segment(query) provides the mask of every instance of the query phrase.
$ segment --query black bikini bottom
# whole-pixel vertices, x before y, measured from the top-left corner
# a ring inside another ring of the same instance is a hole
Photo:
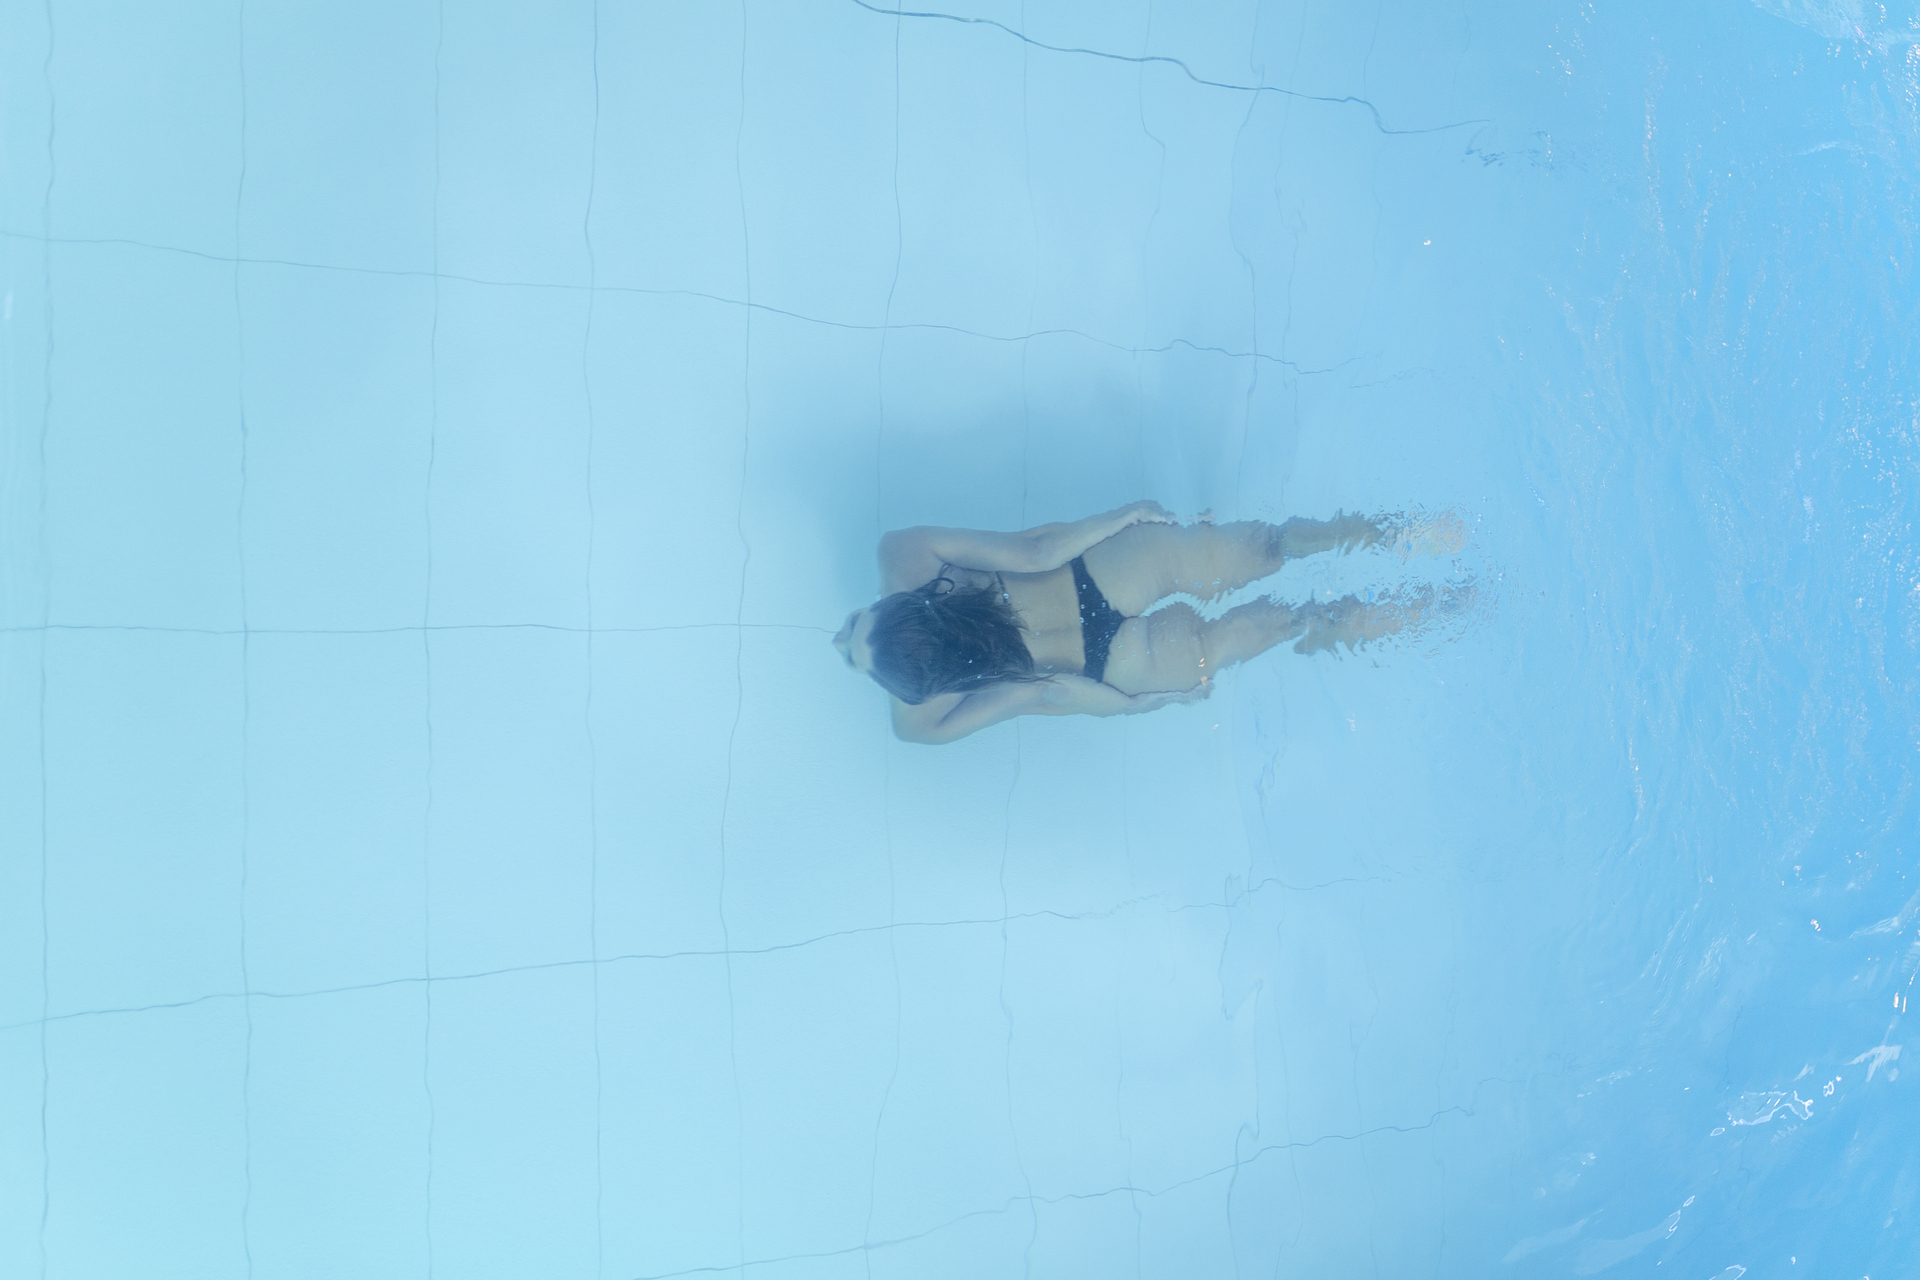
[[[1083,674],[1089,679],[1102,680],[1113,638],[1126,618],[1113,608],[1093,581],[1082,558],[1076,557],[1070,562],[1076,588],[1085,659]]]

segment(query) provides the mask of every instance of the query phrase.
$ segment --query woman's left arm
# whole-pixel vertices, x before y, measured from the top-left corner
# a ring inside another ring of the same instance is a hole
[[[1022,714],[1046,713],[1055,699],[1052,681],[1011,681],[998,683],[964,694],[951,693],[934,696],[919,704],[908,704],[896,698],[891,699],[893,726],[897,737],[905,741],[932,745],[945,744]]]
[[[911,590],[934,577],[944,565],[990,572],[1040,573],[1059,568],[1125,528],[1138,523],[1178,523],[1177,518],[1150,499],[1077,521],[1054,523],[1010,533],[934,527],[918,527],[888,532],[881,539],[879,553],[883,592]]]
[[[946,744],[995,724],[1026,714],[1059,715],[1084,714],[1102,717],[1145,713],[1171,704],[1196,702],[1209,696],[1214,684],[1206,679],[1187,690],[1128,695],[1102,682],[1078,675],[1056,675],[1040,681],[998,683],[964,695],[939,695],[915,706],[893,699],[894,732],[903,740],[927,744]]]

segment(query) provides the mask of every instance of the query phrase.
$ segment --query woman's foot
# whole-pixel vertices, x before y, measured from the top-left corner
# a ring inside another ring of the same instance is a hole
[[[1344,554],[1381,544],[1390,537],[1393,526],[1387,522],[1393,517],[1383,516],[1375,517],[1337,512],[1330,520],[1316,520],[1294,516],[1274,528],[1277,541],[1275,547],[1282,560],[1293,560],[1328,551]]]
[[[1466,526],[1458,515],[1449,510],[1434,515],[1416,518],[1393,529],[1391,536],[1391,546],[1402,563],[1416,556],[1433,557],[1458,554],[1465,546],[1468,534]]]
[[[1365,643],[1459,613],[1471,607],[1477,594],[1470,582],[1438,591],[1430,586],[1383,594],[1368,602],[1352,595],[1330,602],[1310,602],[1293,609],[1293,617],[1303,632],[1293,651],[1307,656],[1345,644],[1351,653]]]
[[[1336,600],[1324,602],[1315,601],[1296,607],[1292,615],[1303,633],[1294,647],[1294,652],[1305,655],[1338,648],[1343,643],[1351,652],[1361,644],[1400,631],[1408,622],[1403,606],[1389,596],[1381,596],[1372,601],[1363,601],[1358,596],[1349,595]]]

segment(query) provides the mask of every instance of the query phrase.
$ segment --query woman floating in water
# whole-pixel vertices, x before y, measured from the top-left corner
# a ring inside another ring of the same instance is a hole
[[[1216,673],[1292,638],[1303,655],[1383,637],[1419,620],[1433,605],[1432,593],[1290,605],[1268,598],[1245,603],[1210,621],[1182,601],[1148,613],[1154,604],[1177,593],[1210,600],[1278,571],[1288,559],[1389,543],[1406,552],[1457,552],[1465,536],[1457,518],[1408,524],[1337,513],[1333,520],[1184,525],[1150,500],[1072,523],[1051,524],[1013,533],[923,527],[887,532],[878,549],[884,598],[852,614],[833,642],[851,667],[869,675],[891,693],[894,730],[903,740],[943,744],[1021,714],[1135,714],[1208,696]]]

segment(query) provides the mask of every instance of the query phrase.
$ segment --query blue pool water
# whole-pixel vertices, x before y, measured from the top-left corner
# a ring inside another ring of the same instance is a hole
[[[1697,5],[991,4],[899,15],[868,4],[51,4],[8,4],[0,46],[5,372],[0,488],[0,1272],[43,1277],[1227,1277],[1900,1277],[1920,1267],[1920,1114],[1903,1022],[1920,960],[1920,570],[1915,258],[1920,220],[1920,9],[1847,0],[1713,0]],[[1288,567],[1290,597],[1423,580],[1472,586],[1474,606],[1445,626],[1345,657],[1263,656],[1203,703],[1130,719],[1026,719],[938,749],[893,741],[880,691],[846,674],[826,637],[875,587],[876,535],[912,523],[1015,529],[1150,498],[1227,518],[1451,507],[1474,531],[1461,556],[1403,566],[1386,554]]]

